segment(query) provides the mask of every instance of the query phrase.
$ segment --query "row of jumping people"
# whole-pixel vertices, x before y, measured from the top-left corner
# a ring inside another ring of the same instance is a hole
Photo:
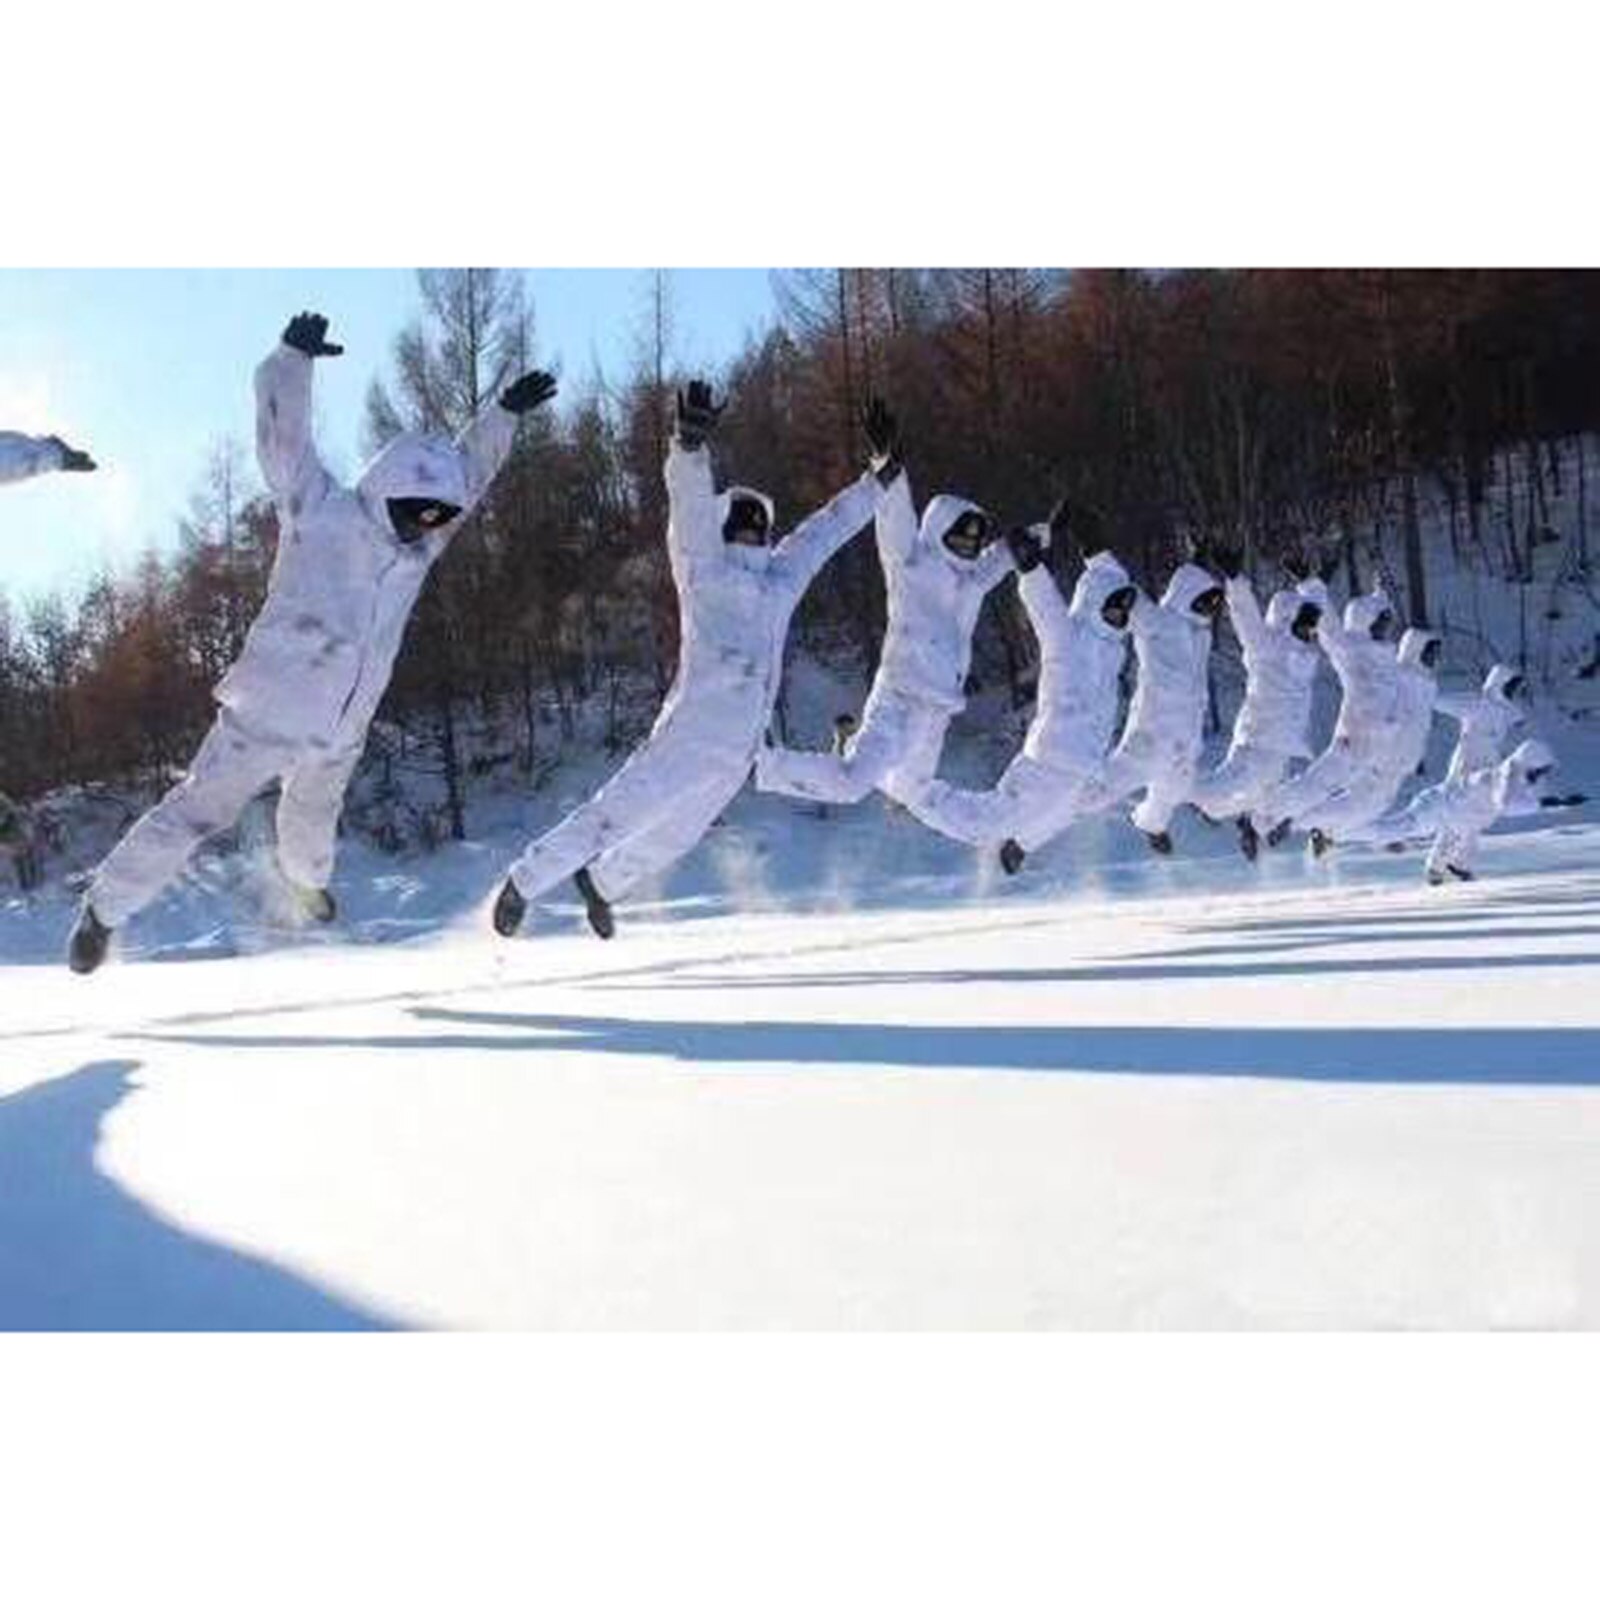
[[[1413,726],[1424,697],[1431,715],[1437,641],[1409,632],[1397,654],[1378,638],[1381,596],[1355,601],[1340,629],[1312,578],[1262,616],[1236,567],[1222,578],[1196,561],[1180,567],[1158,603],[1143,596],[1109,551],[1093,549],[1069,603],[1041,559],[1068,530],[1064,506],[1043,525],[1001,533],[980,506],[941,494],[916,515],[893,416],[880,400],[866,409],[867,470],[782,538],[771,499],[751,488],[716,488],[710,448],[722,409],[702,381],[681,392],[665,472],[669,501],[667,547],[681,612],[678,673],[648,738],[596,794],[522,852],[492,908],[496,931],[516,934],[532,901],[572,879],[599,934],[612,933],[611,903],[694,847],[753,771],[762,789],[840,802],[880,789],[951,836],[998,847],[1007,870],[1077,817],[1140,796],[1133,819],[1161,849],[1174,808],[1188,800],[1275,839],[1290,824],[1342,839],[1380,818],[1415,759],[1396,763],[1397,728]],[[257,461],[278,509],[279,541],[266,599],[236,660],[216,688],[217,718],[180,781],[126,833],[91,876],[68,947],[73,970],[90,972],[104,960],[114,932],[167,887],[202,840],[229,827],[256,792],[277,782],[276,865],[309,917],[329,922],[338,815],[422,583],[493,481],[513,445],[519,418],[555,395],[554,377],[534,370],[512,381],[455,440],[409,431],[390,441],[348,487],[322,464],[311,429],[314,363],[342,354],[321,315],[296,315],[255,376]],[[871,522],[889,594],[887,639],[858,733],[839,753],[784,751],[767,743],[791,617],[817,571]],[[1024,750],[993,792],[960,791],[935,778],[947,723],[963,705],[973,631],[985,594],[1015,569],[1044,654],[1037,712]],[[1523,745],[1490,784],[1441,796],[1434,856],[1464,870],[1471,839],[1499,814],[1540,802],[1552,763],[1537,745]],[[1199,770],[1212,624],[1227,605],[1245,646],[1251,684],[1227,760],[1212,774]],[[1331,749],[1291,781],[1314,663],[1317,641],[1345,683],[1345,707]],[[1131,635],[1140,673],[1126,724],[1113,749],[1122,656]],[[82,454],[51,440],[56,466]]]

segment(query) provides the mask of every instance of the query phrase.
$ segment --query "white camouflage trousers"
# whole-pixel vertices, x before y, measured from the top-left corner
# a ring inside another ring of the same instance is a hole
[[[275,780],[282,781],[276,816],[278,862],[282,871],[295,885],[323,888],[331,878],[338,820],[347,783],[361,753],[361,746],[326,752],[265,738],[246,729],[228,709],[222,709],[182,778],[125,834],[94,873],[88,901],[106,926],[117,927],[150,903],[177,876],[201,842],[231,826],[252,798]]]

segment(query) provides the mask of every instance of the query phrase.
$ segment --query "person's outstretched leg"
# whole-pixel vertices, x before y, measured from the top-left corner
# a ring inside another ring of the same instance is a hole
[[[331,920],[336,909],[327,888],[333,871],[338,821],[349,780],[362,752],[359,747],[297,761],[284,782],[276,814],[278,867],[312,916],[321,921]]]
[[[146,906],[174,878],[202,841],[230,826],[253,796],[281,772],[293,753],[285,746],[251,736],[224,710],[204,739],[183,778],[126,833],[94,872],[85,900],[103,926],[116,928]]]
[[[665,739],[640,747],[594,795],[528,846],[509,871],[509,880],[525,902],[538,898],[605,853],[659,823],[704,781],[704,755],[690,740]]]
[[[756,755],[756,786],[763,791],[837,804],[857,803],[882,785],[889,773],[904,759],[914,717],[912,706],[891,695],[869,700],[861,725],[842,754],[799,751],[781,747],[764,748]]]
[[[670,808],[662,812],[652,823],[588,864],[589,883],[606,904],[627,898],[637,886],[667,870],[698,844],[743,786],[743,775],[728,772],[711,774],[698,785],[681,793]]]

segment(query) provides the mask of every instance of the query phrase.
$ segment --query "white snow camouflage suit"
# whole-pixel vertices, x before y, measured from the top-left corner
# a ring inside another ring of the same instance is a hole
[[[836,803],[856,803],[877,788],[906,805],[935,774],[949,721],[964,705],[974,631],[985,595],[1014,567],[1004,542],[996,539],[971,561],[947,549],[943,538],[962,516],[979,508],[959,496],[939,495],[930,500],[918,524],[906,474],[902,471],[884,493],[877,526],[877,544],[887,592],[887,628],[879,664],[857,731],[842,755],[777,748],[760,751],[755,778],[761,790]]]
[[[1407,628],[1394,655],[1396,666],[1391,710],[1381,737],[1348,778],[1314,806],[1296,814],[1296,825],[1307,831],[1315,829],[1335,840],[1356,840],[1388,808],[1424,758],[1438,689],[1434,671],[1422,664],[1423,652],[1438,638],[1424,629]]]
[[[237,660],[214,691],[220,714],[190,764],[187,775],[129,831],[98,868],[88,894],[99,920],[114,928],[151,901],[205,838],[228,827],[257,792],[278,779],[277,848],[281,871],[296,886],[322,889],[331,875],[337,822],[346,786],[389,678],[410,612],[428,571],[494,478],[513,444],[517,418],[493,403],[454,440],[412,433],[398,435],[373,458],[354,489],[336,483],[317,455],[312,436],[312,358],[282,344],[256,369],[257,461],[278,509],[279,541],[267,596]],[[399,541],[387,505],[400,497],[437,500],[461,507],[461,516],[410,545]]]
[[[1234,722],[1229,747],[1221,764],[1197,777],[1189,795],[1190,802],[1215,821],[1251,814],[1286,776],[1292,763],[1311,756],[1309,741],[1313,690],[1321,656],[1315,645],[1297,638],[1290,629],[1303,604],[1310,602],[1326,613],[1330,602],[1325,588],[1316,578],[1273,595],[1264,617],[1248,579],[1234,576],[1225,584],[1230,617],[1241,648],[1246,675],[1246,694]]]
[[[1555,757],[1540,740],[1524,740],[1503,762],[1480,768],[1448,788],[1430,823],[1434,837],[1425,866],[1431,880],[1440,881],[1447,872],[1470,873],[1474,870],[1478,840],[1500,817],[1538,813],[1545,790],[1545,780],[1531,781],[1529,773],[1555,767]]]
[[[1371,635],[1380,617],[1392,614],[1392,603],[1381,588],[1349,600],[1341,620],[1327,607],[1318,623],[1317,638],[1341,685],[1342,695],[1338,717],[1328,747],[1302,772],[1267,794],[1254,813],[1254,827],[1265,836],[1280,822],[1296,823],[1303,814],[1328,801],[1337,790],[1363,780],[1370,764],[1378,759],[1398,710],[1398,663],[1394,646]]]
[[[65,458],[61,444],[52,438],[36,437],[14,432],[0,431],[0,485],[15,482],[60,469]]]
[[[1070,604],[1063,598],[1053,575],[1041,564],[1019,578],[1019,590],[1039,644],[1040,664],[1036,709],[1023,747],[991,790],[961,789],[935,778],[907,803],[921,822],[952,839],[983,847],[1014,838],[1030,853],[1072,823],[1101,772],[1118,716],[1120,675],[1127,649],[1127,631],[1113,627],[1100,613],[1107,598],[1133,581],[1115,557],[1104,551],[1093,556],[1076,583]]]
[[[1508,736],[1527,722],[1525,710],[1506,694],[1506,686],[1520,676],[1517,669],[1502,663],[1491,668],[1480,691],[1472,694],[1439,693],[1435,706],[1437,712],[1458,722],[1459,733],[1444,780],[1417,793],[1404,809],[1388,814],[1350,838],[1377,844],[1400,843],[1434,834],[1445,814],[1450,791],[1475,773],[1495,765]]]
[[[694,846],[742,787],[774,709],[790,618],[819,568],[873,518],[884,495],[880,484],[867,472],[773,546],[753,547],[727,542],[722,531],[731,497],[753,495],[743,488],[716,493],[709,448],[686,449],[674,439],[665,468],[669,501],[668,550],[680,613],[680,653],[675,679],[647,739],[592,797],[528,847],[509,872],[518,892],[530,902],[586,866],[597,889],[608,901],[623,898],[638,882],[664,869]]]
[[[1207,668],[1212,642],[1212,624],[1190,608],[1204,592],[1218,587],[1217,580],[1203,568],[1186,563],[1173,574],[1158,604],[1141,595],[1130,620],[1139,672],[1127,722],[1117,747],[1108,758],[1093,800],[1094,808],[1112,807],[1143,789],[1144,795],[1131,813],[1134,824],[1149,835],[1165,832],[1177,807],[1187,799],[1202,749],[1207,705]]]

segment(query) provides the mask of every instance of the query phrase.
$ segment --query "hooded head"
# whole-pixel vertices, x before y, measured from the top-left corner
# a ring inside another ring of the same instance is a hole
[[[1347,632],[1363,634],[1375,640],[1382,641],[1388,638],[1393,625],[1393,611],[1387,596],[1380,589],[1370,594],[1353,598],[1347,603],[1344,614],[1344,625]]]
[[[1525,679],[1518,669],[1502,662],[1491,667],[1485,679],[1482,689],[1482,696],[1505,705],[1512,705],[1523,697],[1525,689]]]
[[[1128,626],[1137,591],[1122,564],[1110,552],[1103,551],[1094,555],[1087,563],[1074,590],[1070,608],[1073,613],[1119,632]]]
[[[993,520],[980,506],[959,496],[942,494],[932,498],[925,507],[921,521],[921,538],[927,544],[941,549],[949,559],[959,565],[975,560],[996,535]]]
[[[1401,638],[1397,653],[1398,659],[1402,665],[1418,667],[1430,671],[1436,669],[1442,650],[1442,640],[1436,635],[1424,629],[1408,628]]]
[[[359,482],[357,491],[374,518],[389,528],[401,543],[411,545],[454,528],[469,498],[465,469],[459,449],[450,441],[440,436],[406,433],[391,439],[368,464]]]
[[[1208,622],[1218,614],[1224,601],[1224,591],[1210,571],[1191,563],[1184,563],[1173,574],[1162,596],[1161,605],[1168,610],[1187,615],[1199,622]]]
[[[716,497],[716,512],[723,539],[726,544],[765,549],[776,542],[775,506],[771,498],[756,490],[734,484]]]

